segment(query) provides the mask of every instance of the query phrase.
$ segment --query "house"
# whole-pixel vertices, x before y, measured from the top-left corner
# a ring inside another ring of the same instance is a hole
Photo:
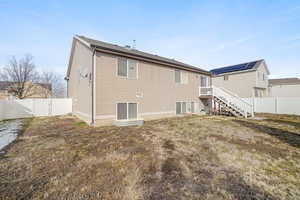
[[[37,83],[26,82],[24,85],[24,94],[25,98],[47,98],[51,97],[51,93],[52,89],[51,84]],[[16,98],[16,97],[13,91],[18,89],[17,83],[16,82],[6,81],[0,81],[0,99],[7,99]]]
[[[230,91],[243,98],[256,97],[264,97],[268,96],[268,76],[270,73],[266,64],[265,60],[259,60],[235,65],[219,68],[214,69],[210,71],[213,74],[212,79],[212,85],[218,87],[223,88]]]
[[[270,96],[275,97],[300,97],[300,79],[298,78],[281,78],[279,79],[270,79],[269,82],[270,92]]]
[[[140,124],[144,120],[156,119],[166,117],[190,113],[200,113],[205,111],[209,111],[211,101],[207,98],[199,99],[199,87],[208,87],[211,83],[211,73],[202,69],[178,61],[147,53],[131,48],[128,46],[124,47],[92,39],[82,36],[75,36],[73,40],[66,78],[67,82],[67,96],[73,99],[73,113],[84,121],[96,125],[104,125],[115,124],[119,125]]]

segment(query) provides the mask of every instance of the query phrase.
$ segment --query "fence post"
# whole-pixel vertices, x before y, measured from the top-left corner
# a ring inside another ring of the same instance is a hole
[[[278,114],[278,97],[275,97],[275,113]]]
[[[49,103],[49,116],[53,116],[53,115],[52,112],[53,114],[52,108],[53,110],[53,100],[51,96]]]
[[[254,117],[255,107],[255,99],[256,98],[252,97],[252,117]]]

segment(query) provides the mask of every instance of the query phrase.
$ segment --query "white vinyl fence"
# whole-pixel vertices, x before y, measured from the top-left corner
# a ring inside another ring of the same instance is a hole
[[[300,98],[292,97],[266,97],[262,98],[244,98],[246,101],[254,105],[254,112],[261,113],[265,113],[284,114],[291,114],[300,115]]]
[[[30,117],[51,116],[68,114],[72,112],[72,99],[66,98],[62,99],[34,99],[12,100],[0,100],[0,120],[7,119],[25,118]]]

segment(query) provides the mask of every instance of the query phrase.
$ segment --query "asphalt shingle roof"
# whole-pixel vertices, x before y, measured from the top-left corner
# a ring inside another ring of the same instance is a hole
[[[5,81],[0,81],[0,90],[7,90],[10,88],[8,87],[14,86],[12,85],[16,83],[17,82]],[[41,86],[47,89],[51,90],[52,88],[51,84],[41,83],[34,83]]]
[[[272,85],[294,85],[298,84],[296,85],[300,84],[300,79],[298,78],[282,78],[278,79],[269,79],[269,84]]]
[[[12,83],[13,82],[5,81],[0,81],[0,90],[7,90]]]
[[[188,64],[172,59],[167,58],[152,54],[141,51],[131,48],[124,47],[117,45],[101,41],[88,38],[84,36],[77,36],[97,49],[101,49],[119,52],[124,53],[131,55],[137,56],[154,60],[166,63],[180,66],[188,68],[202,72],[209,73],[209,72],[205,70]]]

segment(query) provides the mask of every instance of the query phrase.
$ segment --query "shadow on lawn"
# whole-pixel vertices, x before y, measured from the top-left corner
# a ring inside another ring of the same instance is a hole
[[[248,184],[239,172],[232,169],[223,168],[217,154],[212,151],[209,146],[205,145],[206,154],[203,152],[204,157],[202,158],[204,162],[200,164],[197,162],[194,163],[194,158],[197,157],[197,154],[190,155],[190,159],[183,157],[179,158],[176,153],[176,147],[171,140],[167,140],[163,146],[167,151],[168,158],[162,163],[161,170],[161,176],[155,178],[154,174],[147,176],[143,176],[148,178],[144,179],[145,185],[148,190],[144,195],[144,199],[149,200],[160,200],[171,199],[175,200],[184,199],[228,199],[228,195],[237,200],[278,200],[278,198],[254,184]],[[185,163],[186,168],[183,168],[181,163]],[[190,173],[186,173],[187,167]],[[214,158],[205,157],[209,155]]]
[[[291,126],[295,126],[293,127],[300,129],[300,122],[288,121],[289,120],[279,119],[265,119],[265,121],[268,121],[277,123],[286,124]]]
[[[300,148],[300,135],[296,133],[280,129],[271,127],[264,125],[258,124],[253,122],[238,120],[233,120],[239,124],[257,131],[259,131],[275,137],[283,142],[295,147]]]
[[[211,197],[208,199],[224,199],[229,198],[220,191],[224,191],[237,200],[279,200],[270,193],[265,191],[261,188],[253,184],[251,185],[245,182],[244,178],[239,175],[239,173],[233,170],[226,170],[224,169],[215,173],[211,172],[204,166],[198,170],[194,175],[194,179],[189,178],[184,176],[184,174],[178,165],[177,160],[173,159],[167,159],[162,168],[162,178],[151,183],[149,181],[145,181],[148,183],[147,188],[151,188],[149,192],[147,192],[143,199],[152,200],[160,200],[171,199],[176,200],[183,199],[187,199],[187,196],[200,197],[204,198]],[[218,172],[224,174],[224,178],[216,178]]]

